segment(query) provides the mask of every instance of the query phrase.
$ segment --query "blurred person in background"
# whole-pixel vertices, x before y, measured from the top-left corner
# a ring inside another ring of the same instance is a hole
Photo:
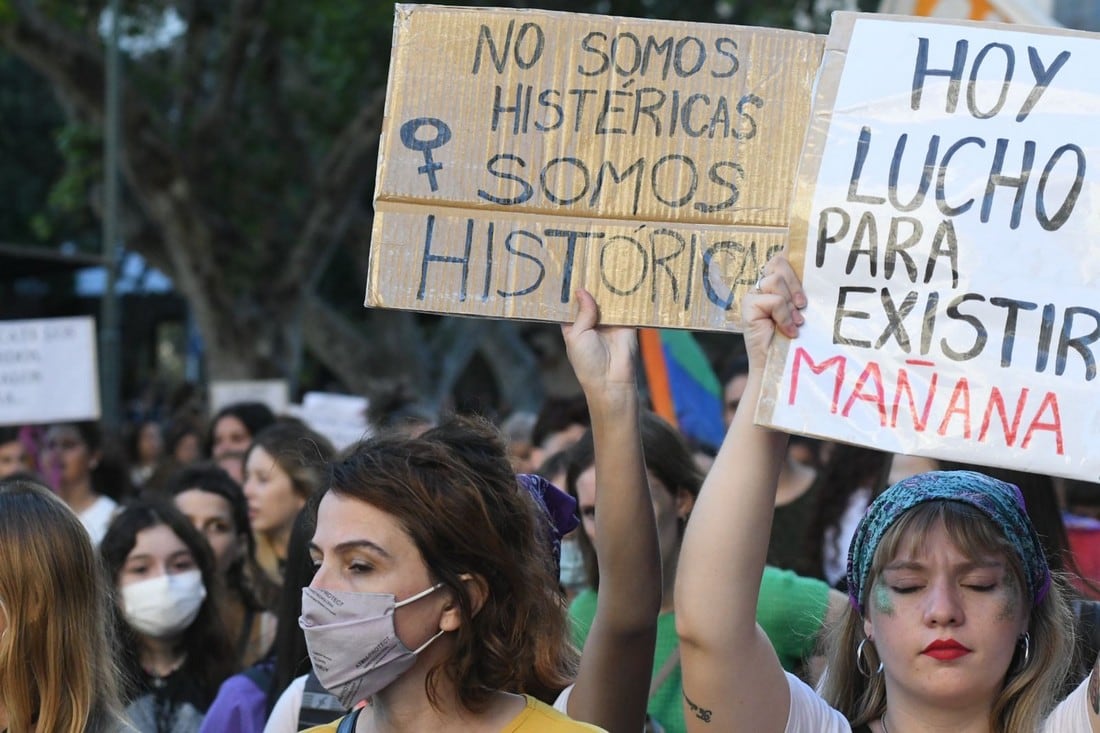
[[[96,545],[100,542],[121,500],[131,493],[129,476],[122,463],[105,452],[100,427],[94,422],[57,423],[48,427],[43,437],[39,461],[39,469],[55,491],[78,516]]]
[[[1091,582],[1087,584],[1074,582],[1075,588],[1089,598],[1100,598],[1096,588],[1100,586],[1100,484],[1078,480],[1067,480],[1063,482],[1064,499],[1063,516],[1069,546],[1075,565],[1079,569],[1081,576]]]
[[[291,532],[285,582],[278,604],[278,632],[273,655],[228,679],[222,686],[204,721],[201,733],[291,733],[334,720],[347,712],[334,695],[325,690],[312,672],[303,632],[298,622],[301,615],[302,589],[311,582],[315,570],[308,546],[313,532],[313,519],[307,507],[296,518]]]
[[[295,518],[311,496],[321,488],[326,462],[336,453],[327,439],[297,421],[280,421],[259,432],[245,455],[245,477],[243,488],[248,508],[248,516],[257,550],[256,556],[259,564],[270,580],[281,588],[291,529]]]
[[[0,480],[13,474],[28,471],[30,467],[29,456],[21,437],[21,430],[17,427],[0,427]]]
[[[199,422],[190,419],[172,418],[166,424],[162,432],[164,436],[164,448],[161,460],[153,472],[144,482],[142,489],[156,493],[163,493],[171,478],[182,469],[204,460],[203,448],[204,432]]]
[[[275,422],[276,417],[268,406],[259,402],[239,402],[227,405],[220,409],[210,422],[207,453],[215,462],[223,468],[239,483],[243,483],[244,457],[255,436],[261,431]]]
[[[131,432],[127,442],[131,484],[137,489],[145,488],[149,481],[161,466],[165,458],[165,445],[161,427],[159,421],[148,419],[137,424]]]
[[[531,433],[532,449],[530,455],[531,464],[537,466],[549,457],[570,447],[582,436],[591,424],[587,403],[583,395],[568,397],[550,397],[545,400],[539,412]]]
[[[179,467],[187,466],[202,459],[203,455],[203,442],[202,431],[197,423],[187,420],[175,420],[169,424],[166,434],[166,452],[169,458]]]
[[[799,574],[823,579],[832,587],[845,591],[845,578],[847,566],[847,549],[858,524],[873,498],[887,487],[886,479],[890,466],[891,454],[873,449],[845,444],[835,444],[815,480],[816,505],[812,514],[805,543],[801,552],[803,560],[795,569]]]
[[[512,412],[501,424],[501,430],[507,441],[509,456],[514,469],[518,473],[532,473],[536,467],[532,461],[532,433],[537,417],[534,413],[522,411]]]
[[[220,614],[241,667],[248,667],[267,656],[275,639],[277,619],[271,611],[278,597],[278,588],[259,567],[255,555],[255,545],[249,524],[247,503],[241,488],[225,471],[212,462],[202,462],[181,470],[167,481],[166,492],[192,524],[207,540],[213,553],[217,574],[222,588]]]

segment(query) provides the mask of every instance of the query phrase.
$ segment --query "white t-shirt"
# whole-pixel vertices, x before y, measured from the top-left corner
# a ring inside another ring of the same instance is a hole
[[[115,501],[106,496],[100,495],[88,508],[79,514],[79,519],[89,534],[94,547],[98,547],[103,538],[112,519],[118,507]]]
[[[560,692],[559,695],[554,702],[552,707],[563,714],[568,715],[568,702],[575,684],[576,683],[569,685]]]
[[[294,679],[282,693],[275,704],[264,728],[264,733],[298,733],[299,716],[307,675],[303,675]]]
[[[791,697],[790,711],[785,731],[789,733],[851,733],[851,727],[843,715],[831,707],[804,682],[790,673],[786,673]],[[1040,733],[1092,733],[1087,711],[1087,677],[1073,692],[1054,709],[1042,727]]]

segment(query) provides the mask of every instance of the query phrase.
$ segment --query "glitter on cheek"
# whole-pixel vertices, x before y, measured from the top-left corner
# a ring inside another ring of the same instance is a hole
[[[895,610],[889,588],[880,580],[877,580],[872,591],[874,604],[876,611],[885,615],[892,616]]]
[[[1000,587],[1004,603],[998,615],[998,620],[1004,621],[1013,619],[1017,617],[1019,613],[1021,604],[1021,594],[1020,587],[1015,576],[1012,572],[1006,572]]]

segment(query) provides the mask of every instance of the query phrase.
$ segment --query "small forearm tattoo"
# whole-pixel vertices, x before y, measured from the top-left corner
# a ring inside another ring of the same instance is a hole
[[[710,723],[712,718],[712,710],[700,707],[691,700],[685,694],[684,699],[688,707],[701,722]]]
[[[1091,673],[1088,688],[1088,700],[1094,714],[1100,716],[1100,659],[1098,659]]]

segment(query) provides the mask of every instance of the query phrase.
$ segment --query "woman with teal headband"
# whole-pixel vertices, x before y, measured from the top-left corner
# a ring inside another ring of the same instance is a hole
[[[678,630],[681,642],[685,715],[690,733],[740,731],[755,733],[1033,733],[1100,733],[1100,668],[1060,703],[1057,696],[1073,654],[1072,623],[1061,578],[1052,576],[1017,487],[978,473],[966,471],[922,473],[893,485],[871,505],[852,539],[847,572],[851,608],[829,635],[826,674],[816,691],[782,670],[770,644],[754,621],[774,504],[776,479],[788,436],[754,424],[752,412],[739,410],[700,494],[683,543],[675,593]],[[789,263],[781,257],[771,260],[756,288],[743,297],[743,319],[751,366],[744,402],[754,405],[761,396],[765,355],[775,335],[796,338],[807,299]]]

